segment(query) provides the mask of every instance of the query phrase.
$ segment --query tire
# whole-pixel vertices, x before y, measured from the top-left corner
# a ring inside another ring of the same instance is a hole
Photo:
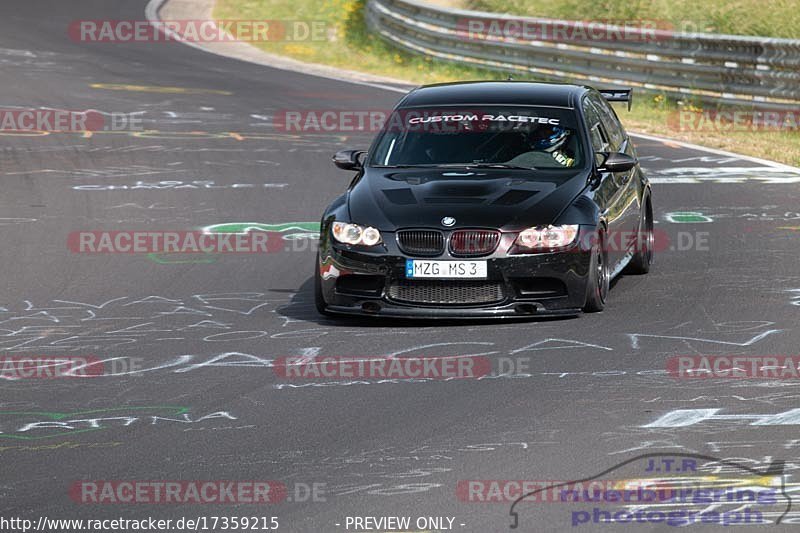
[[[601,312],[604,308],[610,285],[606,246],[605,243],[606,239],[604,230],[600,229],[598,233],[598,239],[591,251],[592,255],[590,265],[589,280],[587,284],[587,293],[586,300],[583,311],[588,313]]]
[[[654,237],[652,207],[649,197],[645,205],[644,213],[639,225],[639,231],[637,235],[636,252],[626,268],[624,273],[629,274],[640,275],[647,274],[653,261]]]
[[[319,263],[319,257],[318,255],[315,263],[314,284],[314,301],[316,309],[321,315],[327,316],[331,316],[331,313],[327,309],[327,305],[323,297]]]

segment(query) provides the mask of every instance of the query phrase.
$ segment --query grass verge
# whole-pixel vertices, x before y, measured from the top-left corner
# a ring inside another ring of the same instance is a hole
[[[570,0],[561,0],[554,2],[547,0],[455,0],[459,7],[484,11],[551,18],[594,20],[644,20],[663,21],[677,30],[786,38],[800,38],[800,9],[796,0],[708,0]]]
[[[422,84],[461,80],[492,80],[505,79],[506,75],[494,71],[482,70],[408,53],[391,46],[367,30],[364,18],[364,0],[217,0],[214,16],[219,19],[250,19],[323,21],[328,29],[328,39],[323,41],[284,42],[280,41],[253,43],[263,50],[301,60],[407,80],[412,83]],[[689,103],[675,102],[661,95],[635,95],[633,109],[630,113],[620,109],[618,113],[626,127],[634,131],[664,136],[706,146],[764,158],[800,167],[800,132],[797,128],[778,131],[731,131],[728,127],[680,128],[676,126],[675,116],[679,110],[701,110]],[[527,5],[528,0],[521,0],[508,5]],[[618,18],[619,14],[606,13],[604,18]],[[642,10],[648,3],[634,1]],[[714,0],[692,0],[696,3],[706,3]],[[591,13],[582,12],[582,18],[590,17]],[[618,0],[606,0],[610,4],[616,4]]]

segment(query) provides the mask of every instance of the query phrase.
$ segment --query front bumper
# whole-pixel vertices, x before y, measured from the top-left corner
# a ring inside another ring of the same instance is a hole
[[[404,255],[397,246],[392,233],[383,233],[385,244],[378,250],[357,249],[322,238],[320,245],[319,265],[321,294],[328,312],[349,315],[436,319],[537,317],[573,315],[580,313],[586,299],[591,253],[583,243],[589,242],[583,237],[595,228],[582,228],[576,243],[571,249],[552,253],[508,255],[516,235],[505,233],[495,253],[474,260],[487,260],[487,279],[478,281],[430,280],[408,280],[405,276],[406,258],[423,259]],[[445,252],[441,256],[427,259],[459,260]]]

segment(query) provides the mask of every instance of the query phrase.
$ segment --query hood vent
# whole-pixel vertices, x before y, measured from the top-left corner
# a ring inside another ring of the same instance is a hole
[[[513,189],[508,191],[491,203],[495,205],[515,205],[524,202],[540,192],[538,191],[534,191],[515,189]]]
[[[382,191],[389,201],[397,205],[413,205],[417,203],[416,199],[411,189],[405,188],[400,189],[386,189]]]

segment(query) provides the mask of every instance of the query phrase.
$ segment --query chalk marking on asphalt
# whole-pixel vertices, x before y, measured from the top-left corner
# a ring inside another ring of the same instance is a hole
[[[406,353],[410,353],[416,351],[423,350],[435,347],[439,347],[470,344],[471,345],[487,345],[491,346],[495,343],[478,341],[457,341],[455,342],[443,342],[428,344],[406,348],[392,352],[384,356],[378,356],[377,360],[396,357]],[[469,354],[454,356],[442,356],[442,359],[456,359],[466,357],[474,357],[490,355],[498,353],[498,351],[494,350],[492,351],[484,352],[473,354]]]
[[[139,92],[176,94],[205,94],[224,95],[226,96],[234,94],[228,91],[213,89],[191,88],[165,86],[143,85],[124,84],[102,83],[93,83],[89,85],[91,88],[109,90]]]
[[[631,342],[631,348],[635,349],[639,349],[639,338],[643,337],[689,341],[701,342],[745,347],[753,345],[771,334],[784,331],[780,329],[771,329],[761,333],[744,342],[736,342],[713,339],[698,338],[679,336],[674,336],[650,334],[638,334],[640,333],[627,334]]]
[[[548,338],[509,352],[510,356],[525,351],[550,350],[561,349],[588,348],[592,348],[613,351],[613,348],[584,342],[558,338]],[[553,346],[544,347],[543,345],[555,342],[559,342],[564,344]]]
[[[708,223],[713,222],[712,218],[700,212],[694,211],[676,211],[666,213],[664,216],[667,221],[671,223],[681,224],[688,223]]]
[[[696,150],[723,156],[736,158],[742,160],[750,161],[765,166],[784,170],[792,172],[800,172],[800,167],[797,167],[760,158],[738,154],[723,150],[706,147],[695,144],[647,134],[628,132],[631,136],[647,140],[655,141],[667,145],[676,145],[679,147]]]
[[[49,131],[39,130],[0,130],[0,135],[7,136],[34,137],[46,136],[53,132],[57,132],[62,133],[58,130]]]
[[[792,409],[778,414],[732,414],[724,415],[716,414],[723,410],[719,408],[710,408],[708,409],[683,409],[671,411],[663,415],[653,422],[640,426],[644,428],[670,428],[685,427],[708,421],[750,421],[749,426],[768,426],[791,425],[800,425],[800,409]]]

